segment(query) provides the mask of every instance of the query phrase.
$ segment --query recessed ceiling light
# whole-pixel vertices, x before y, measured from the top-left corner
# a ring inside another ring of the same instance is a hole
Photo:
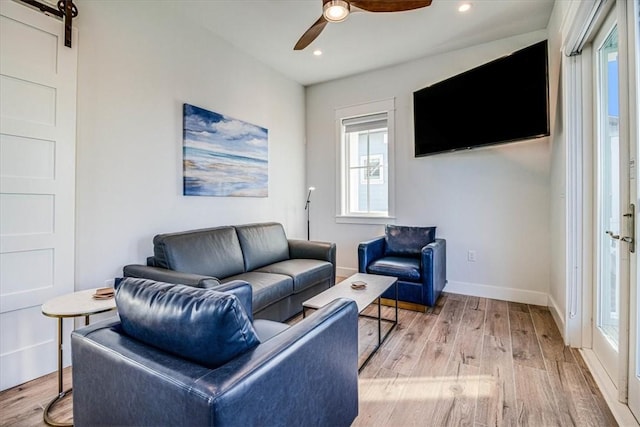
[[[471,4],[469,3],[463,3],[458,7],[458,11],[461,12],[465,12],[471,9]]]
[[[321,56],[323,52],[321,50],[317,49],[313,51],[313,55],[316,56]]]

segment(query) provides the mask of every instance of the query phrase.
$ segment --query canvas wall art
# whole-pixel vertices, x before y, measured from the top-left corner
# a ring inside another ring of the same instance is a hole
[[[183,143],[184,195],[207,196],[268,197],[268,130],[259,126],[184,103],[183,114]]]

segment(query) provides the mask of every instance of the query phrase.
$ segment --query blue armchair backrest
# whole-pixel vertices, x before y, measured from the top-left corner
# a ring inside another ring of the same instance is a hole
[[[420,255],[422,248],[435,240],[436,227],[420,227],[408,226],[386,225],[385,230],[385,255],[416,256]]]

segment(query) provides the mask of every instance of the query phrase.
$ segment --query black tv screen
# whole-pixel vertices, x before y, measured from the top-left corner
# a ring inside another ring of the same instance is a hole
[[[414,92],[414,129],[416,157],[476,147],[549,136],[547,43],[543,41],[468,71]]]

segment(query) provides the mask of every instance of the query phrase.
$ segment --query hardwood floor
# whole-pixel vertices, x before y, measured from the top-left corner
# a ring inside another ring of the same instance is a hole
[[[43,412],[48,403],[57,395],[57,371],[49,374],[0,393],[0,426],[46,426],[43,420]],[[66,396],[56,404],[50,414],[52,420],[62,423],[72,423],[72,394]],[[66,367],[63,375],[65,391],[71,387],[72,378],[71,367]]]
[[[617,426],[616,422],[578,351],[564,346],[558,330],[547,308],[475,297],[448,294],[440,298],[436,306],[426,314],[400,309],[398,325],[360,374],[359,391],[360,409],[354,426],[552,426]],[[43,426],[42,413],[44,407],[57,392],[57,376],[54,373],[0,393],[0,426]],[[363,359],[377,339],[377,323],[367,320],[360,323],[360,347]],[[71,398],[66,398],[52,414],[55,420],[68,422],[71,418]],[[392,318],[393,310],[383,306],[383,316]],[[70,368],[65,369],[65,383],[70,383],[71,375]]]
[[[360,374],[360,413],[353,426],[617,426],[616,422],[578,351],[565,346],[548,308],[482,298],[449,294],[443,296],[431,313],[402,312],[398,328]]]

